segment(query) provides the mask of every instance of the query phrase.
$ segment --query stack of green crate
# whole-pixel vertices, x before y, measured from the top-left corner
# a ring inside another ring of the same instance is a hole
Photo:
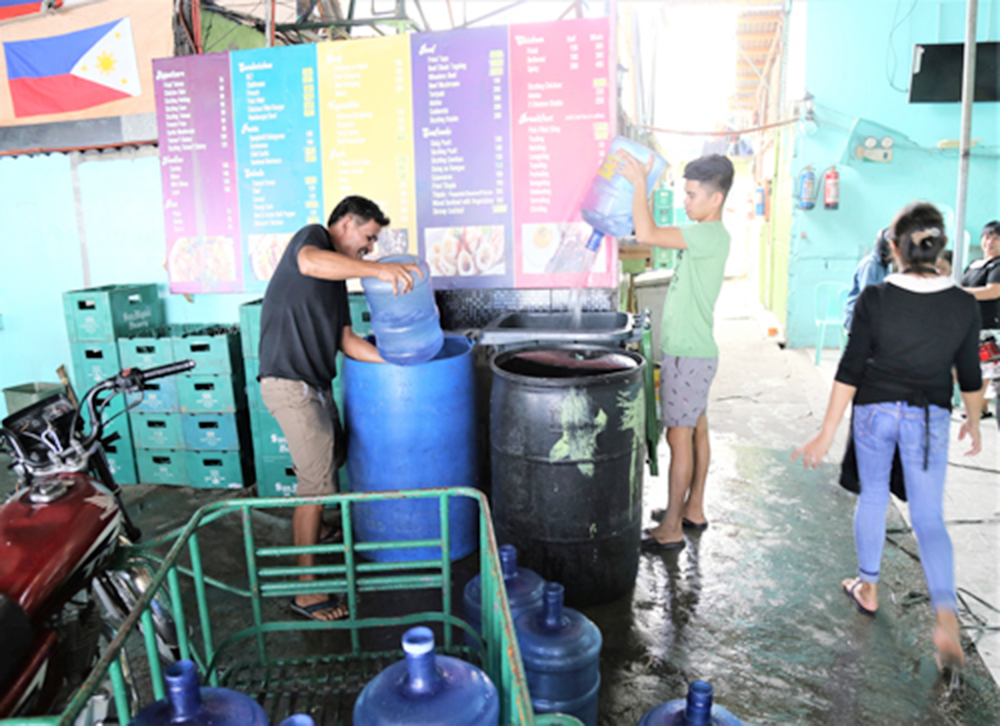
[[[161,327],[164,321],[164,308],[155,284],[138,285],[114,285],[64,292],[63,297],[65,319],[70,346],[75,387],[81,399],[86,391],[98,383],[117,374],[122,368],[116,339]],[[126,405],[119,395],[104,411],[105,436],[118,435],[117,440],[109,444],[105,448],[113,475],[118,483],[133,483],[137,481],[132,437],[128,419],[122,414]]]
[[[157,337],[136,337],[122,343],[122,355],[141,367],[191,359],[197,366],[189,373],[153,381],[142,404],[129,413],[135,440],[135,452],[139,481],[143,483],[184,485],[199,488],[240,488],[252,480],[249,423],[239,333],[235,328],[210,327],[203,325],[172,326]]]
[[[278,423],[270,414],[262,401],[258,379],[259,372],[260,319],[263,300],[255,300],[240,307],[240,320],[254,453],[254,461],[258,485],[258,493],[260,497],[294,496],[296,489],[296,478],[287,442]],[[370,317],[364,294],[349,294],[353,330],[359,335],[365,336],[371,332]],[[343,419],[343,394],[342,387],[343,355],[338,353],[337,369],[338,375],[333,382],[334,399]],[[339,491],[349,491],[345,467],[338,472]]]

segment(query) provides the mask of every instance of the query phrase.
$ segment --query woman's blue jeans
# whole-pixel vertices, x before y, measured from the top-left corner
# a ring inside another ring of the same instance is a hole
[[[919,544],[919,551],[933,609],[956,609],[952,545],[943,518],[943,494],[946,475],[950,429],[950,411],[933,405],[929,406],[929,438],[925,438],[925,409],[901,402],[855,405],[853,415],[853,431],[861,490],[855,515],[854,526],[860,578],[866,582],[877,583],[886,531],[886,512],[890,491],[890,477],[895,448],[899,447],[912,526]],[[925,441],[927,445],[925,470]]]

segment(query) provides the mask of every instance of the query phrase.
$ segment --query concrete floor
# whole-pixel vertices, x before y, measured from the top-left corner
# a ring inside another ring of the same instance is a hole
[[[997,570],[997,428],[990,422],[984,426],[985,450],[977,459],[965,459],[954,443],[946,512],[955,546],[958,584],[969,609],[961,615],[967,630],[968,664],[958,689],[938,678],[930,636],[933,619],[926,602],[926,588],[904,512],[891,505],[880,611],[874,620],[858,614],[839,589],[839,581],[856,570],[851,524],[855,497],[836,486],[836,463],[811,472],[789,462],[790,452],[816,432],[822,417],[838,355],[827,350],[819,367],[813,366],[813,350],[785,350],[765,339],[763,319],[745,281],[727,281],[717,311],[716,331],[722,358],[710,405],[713,453],[706,507],[711,528],[691,537],[684,552],[642,556],[635,591],[618,602],[585,610],[603,632],[601,726],[628,726],[657,703],[684,696],[689,680],[704,678],[715,686],[716,700],[747,723],[828,724],[1000,724],[1000,694],[995,683],[1000,645],[997,633],[972,626],[998,626],[1000,619],[990,606],[1000,604]],[[183,522],[197,506],[230,493],[138,486],[125,489],[130,508],[149,534]],[[668,453],[660,444],[660,477],[646,477],[645,512],[665,503]],[[281,543],[291,538],[287,516],[266,518],[266,534]],[[845,421],[829,461],[838,461],[846,431]],[[310,650],[327,647],[312,634],[300,644]],[[470,576],[467,560],[456,568],[456,579]],[[216,561],[223,562],[223,548],[205,545]]]

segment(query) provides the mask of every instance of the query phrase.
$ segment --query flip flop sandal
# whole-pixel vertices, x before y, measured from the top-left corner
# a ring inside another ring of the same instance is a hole
[[[343,540],[343,529],[331,527],[326,535],[319,538],[317,544],[325,545],[328,544],[340,544]]]
[[[869,609],[863,606],[857,596],[856,590],[860,586],[862,582],[861,578],[855,580],[853,584],[849,587],[842,584],[842,590],[854,603],[858,611],[863,614],[874,617],[876,613],[876,610]]]
[[[686,543],[684,539],[674,542],[668,542],[664,543],[660,542],[654,537],[649,529],[644,529],[641,538],[640,543],[643,550],[656,552],[675,551],[679,551],[685,549]]]
[[[298,604],[293,597],[289,603],[289,608],[296,614],[306,618],[320,622],[331,622],[344,619],[350,616],[349,609],[335,596],[330,596],[323,600],[308,606],[303,606]],[[322,612],[327,610],[339,611],[341,614],[329,620],[324,619],[317,617],[317,613]]]
[[[682,527],[688,529],[695,531],[704,531],[708,528],[709,524],[707,521],[702,523],[696,523],[683,517],[682,522]],[[650,516],[653,521],[662,522],[666,512],[666,509],[656,509],[651,512]]]

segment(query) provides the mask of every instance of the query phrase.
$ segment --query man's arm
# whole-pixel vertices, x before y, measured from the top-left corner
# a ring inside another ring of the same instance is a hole
[[[340,347],[346,356],[359,361],[377,363],[385,363],[384,359],[379,355],[375,346],[364,339],[355,334],[350,326],[344,326],[342,330],[341,341]]]
[[[308,277],[327,280],[345,280],[353,278],[375,278],[393,284],[394,294],[399,292],[408,293],[413,287],[413,273],[423,276],[418,265],[411,263],[386,263],[354,259],[346,255],[307,244],[298,251],[297,260],[299,272]]]
[[[680,227],[657,227],[647,204],[646,176],[652,167],[653,161],[652,156],[647,166],[642,164],[627,152],[619,151],[622,160],[618,170],[634,186],[633,205],[633,221],[637,244],[682,250],[688,249]]]

